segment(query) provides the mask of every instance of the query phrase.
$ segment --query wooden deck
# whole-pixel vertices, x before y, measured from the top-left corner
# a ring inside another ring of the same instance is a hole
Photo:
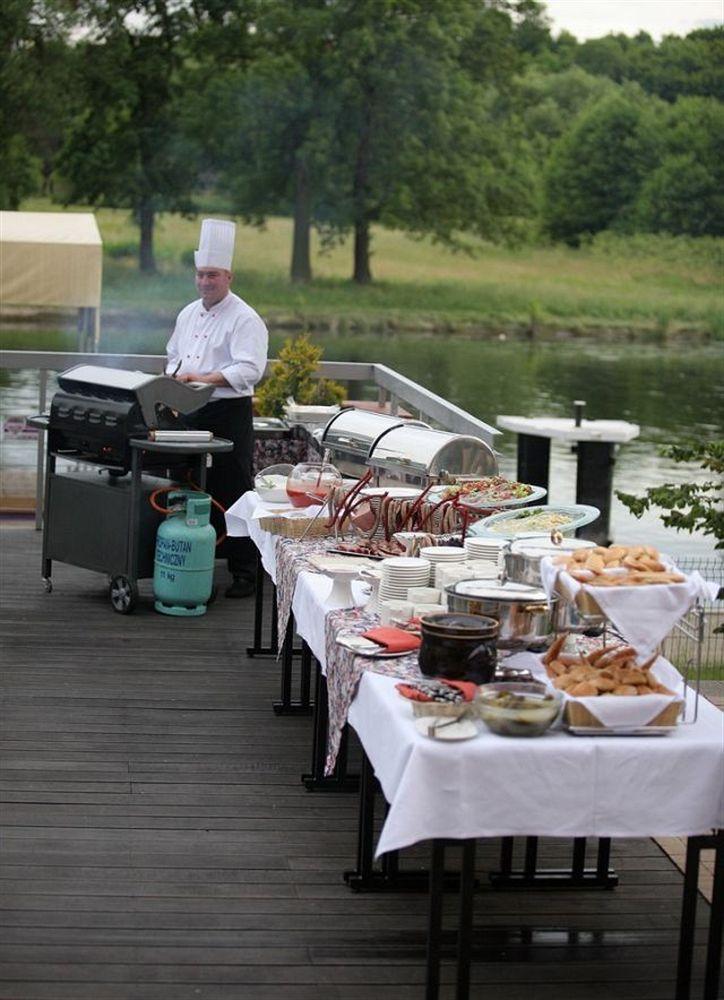
[[[356,797],[305,793],[298,777],[308,766],[311,742],[310,719],[274,717],[269,706],[278,689],[278,668],[271,660],[247,660],[253,602],[219,600],[204,619],[177,619],[156,615],[147,601],[133,616],[119,616],[111,610],[102,577],[56,563],[51,596],[40,588],[40,536],[27,525],[6,525],[0,533],[3,667],[2,766],[2,844],[0,1000],[422,1000],[427,900],[419,896],[350,894],[340,876],[355,858]],[[671,1000],[682,876],[662,851],[650,840],[614,843],[614,862],[622,881],[614,892],[495,893],[484,885],[475,902],[481,946],[473,971],[473,999],[516,1000]],[[702,902],[694,997],[698,996],[707,905]],[[495,865],[495,844],[481,851],[481,872]],[[550,844],[548,854],[560,860],[562,845]]]

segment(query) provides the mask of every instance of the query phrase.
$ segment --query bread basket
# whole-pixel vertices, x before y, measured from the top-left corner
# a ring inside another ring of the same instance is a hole
[[[585,705],[573,698],[568,698],[565,703],[563,717],[565,724],[570,727],[583,727],[605,729],[607,728]],[[679,698],[667,705],[664,709],[641,728],[652,727],[676,727],[683,703]]]
[[[327,527],[327,516],[321,516],[315,521],[306,517],[289,518],[278,515],[270,515],[259,519],[260,527],[271,534],[292,538],[301,538],[304,534],[305,538],[321,538],[332,534],[331,529]]]

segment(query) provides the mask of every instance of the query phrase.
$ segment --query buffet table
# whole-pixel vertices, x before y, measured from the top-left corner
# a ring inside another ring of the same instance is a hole
[[[686,836],[718,848],[706,997],[715,995],[721,942],[717,942],[717,902],[724,893],[724,843],[721,834],[712,837],[712,829],[724,829],[724,715],[701,697],[696,720],[663,737],[577,737],[559,730],[535,739],[499,737],[483,728],[475,739],[453,744],[427,738],[414,727],[411,705],[396,694],[394,678],[373,672],[382,661],[371,660],[361,675],[348,716],[390,807],[375,851],[378,857],[427,839],[433,842],[430,887],[427,998],[437,997],[442,917],[444,841],[463,842],[458,949],[458,998],[467,996],[470,965],[475,838],[518,836],[584,838]],[[325,629],[332,579],[303,570],[298,577],[291,606],[298,631],[324,669],[326,664]],[[234,507],[245,512],[247,528],[272,579],[276,577],[275,540],[253,523],[254,497],[248,494]],[[693,928],[682,921],[679,999],[688,996],[687,967],[690,971]],[[688,879],[684,905],[689,917],[696,898],[696,886]],[[536,663],[532,654],[518,654],[516,666]],[[687,691],[687,717],[692,717],[694,693]],[[360,586],[353,594],[360,603],[364,595]]]

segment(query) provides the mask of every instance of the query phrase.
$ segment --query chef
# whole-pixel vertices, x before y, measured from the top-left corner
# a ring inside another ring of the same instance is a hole
[[[198,249],[195,253],[196,285],[200,298],[186,306],[178,315],[173,333],[167,345],[167,373],[182,381],[210,383],[215,387],[209,402],[195,413],[186,417],[187,426],[212,431],[215,436],[232,440],[232,452],[215,455],[207,480],[208,492],[226,509],[245,492],[253,488],[253,439],[252,398],[254,387],[264,374],[267,362],[268,336],[265,324],[256,312],[230,289],[233,277],[231,270],[235,238],[235,223],[223,220],[203,219]],[[226,538],[216,553],[226,557],[233,582],[226,592],[226,597],[239,598],[254,593],[256,556],[254,545],[249,538]],[[224,515],[212,506],[212,520],[219,536],[225,532]]]

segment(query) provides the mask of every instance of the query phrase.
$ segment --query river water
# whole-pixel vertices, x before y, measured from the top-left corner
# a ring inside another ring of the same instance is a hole
[[[324,359],[384,363],[493,425],[498,414],[533,416],[571,416],[573,399],[585,399],[588,419],[622,419],[641,425],[640,438],[619,448],[613,486],[629,493],[641,493],[646,487],[707,478],[699,468],[673,464],[659,455],[660,445],[721,436],[724,407],[724,350],[720,347],[658,347],[630,344],[614,346],[583,341],[540,344],[516,341],[481,341],[454,336],[378,335],[343,334],[316,338],[324,350]],[[639,521],[614,497],[611,522],[613,539],[625,543],[644,541],[673,554],[703,557],[713,554],[713,540],[702,535],[681,534],[663,526],[657,513],[648,513]],[[33,413],[37,406],[37,390],[34,372],[0,372],[0,417],[4,424],[8,417]],[[567,445],[552,443],[550,502],[563,503],[575,500],[575,456]],[[19,471],[34,466],[33,442],[5,435],[2,444],[2,467]],[[503,474],[515,476],[515,435],[505,433],[497,441]],[[147,351],[162,351],[162,336],[146,339]],[[271,335],[271,354],[276,355],[284,335]],[[103,351],[125,351],[125,344],[103,343]],[[52,348],[45,334],[43,348]]]

